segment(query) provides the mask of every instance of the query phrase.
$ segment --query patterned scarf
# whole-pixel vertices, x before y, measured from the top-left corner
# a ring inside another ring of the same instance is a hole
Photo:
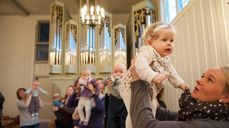
[[[152,48],[149,50],[153,50],[154,54],[153,55],[152,61],[150,65],[150,66],[154,71],[164,75],[166,76],[170,76],[171,74],[171,69],[169,61],[169,57],[161,57],[159,53],[153,48]],[[164,81],[161,85],[157,85],[153,83],[153,84],[154,85],[149,87],[153,89],[153,91],[154,97],[151,93],[150,96],[152,99],[153,97],[156,98],[157,94],[163,89],[161,88],[165,88],[163,87],[168,84],[168,81]]]
[[[184,91],[186,92],[182,93],[180,100],[179,98],[179,103],[180,109],[178,112],[178,120],[183,121],[193,120],[198,119],[208,119],[220,121],[229,121],[229,104],[227,104],[219,102],[212,103],[206,102],[201,102],[196,100],[191,97],[191,93],[188,91]]]
[[[151,50],[153,49],[153,51],[155,54],[154,53],[153,58],[152,62],[154,62],[150,64],[154,71],[155,71],[162,74],[167,75],[171,75],[171,72],[169,66],[169,61],[168,59],[170,58],[166,57],[161,57],[157,51],[153,48]]]

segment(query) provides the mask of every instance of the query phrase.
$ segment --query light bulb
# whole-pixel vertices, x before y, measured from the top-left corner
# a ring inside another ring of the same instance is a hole
[[[94,13],[94,8],[93,4],[90,8],[91,15],[95,14]]]
[[[100,6],[97,6],[96,11],[97,11],[97,15],[99,15],[100,10]]]
[[[104,18],[105,18],[105,13],[103,8],[101,8],[101,17]]]

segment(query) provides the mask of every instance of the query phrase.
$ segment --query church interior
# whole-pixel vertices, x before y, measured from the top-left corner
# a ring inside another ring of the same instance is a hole
[[[174,50],[170,57],[176,70],[184,80],[191,85],[191,89],[194,87],[195,81],[208,67],[212,67],[229,64],[229,0],[0,0],[0,92],[4,95],[5,99],[2,115],[13,118],[19,115],[16,105],[17,100],[16,92],[18,88],[22,87],[27,88],[31,87],[35,78],[38,78],[41,87],[47,91],[49,95],[41,95],[44,105],[39,112],[41,122],[46,122],[47,126],[42,127],[50,127],[51,123],[55,118],[52,109],[52,97],[55,92],[59,92],[64,97],[67,86],[72,85],[76,79],[85,68],[90,69],[94,78],[104,78],[111,75],[113,66],[118,63],[126,64],[126,70],[131,66],[131,59],[138,54],[139,48],[143,45],[142,36],[144,29],[152,23],[160,21],[172,24],[176,30]],[[169,109],[174,110],[178,110],[178,101],[181,91],[175,89],[171,86],[166,86],[164,91],[163,100]],[[96,13],[93,16],[86,13]]]

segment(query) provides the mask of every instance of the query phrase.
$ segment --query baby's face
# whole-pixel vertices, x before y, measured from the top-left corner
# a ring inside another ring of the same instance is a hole
[[[123,77],[124,75],[124,69],[120,68],[122,67],[118,67],[114,69],[113,74],[115,77],[115,78],[119,79]]]
[[[161,29],[158,33],[158,34],[157,38],[152,39],[151,42],[152,40],[151,46],[159,53],[161,57],[165,57],[171,54],[173,50],[174,44],[174,32],[169,28],[163,28],[165,29]]]
[[[54,93],[53,98],[54,100],[59,99],[60,99],[60,94],[58,93]]]
[[[89,79],[91,76],[91,75],[90,71],[85,71],[83,74],[83,78],[85,79]]]
[[[39,82],[34,82],[33,87],[33,89],[37,89],[39,85]]]

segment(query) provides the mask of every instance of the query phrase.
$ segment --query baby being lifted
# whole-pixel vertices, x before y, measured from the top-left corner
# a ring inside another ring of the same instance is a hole
[[[133,71],[140,79],[148,82],[150,86],[149,85],[150,90],[154,90],[149,94],[151,97],[152,112],[154,116],[156,115],[157,101],[156,96],[165,86],[169,81],[175,88],[179,88],[182,90],[188,89],[188,85],[184,83],[184,82],[180,77],[173,66],[169,57],[169,56],[173,51],[174,44],[175,30],[171,24],[167,24],[159,22],[158,23],[154,23],[148,26],[144,31],[142,36],[144,44],[140,49],[138,54],[132,67],[134,70],[129,69],[121,84],[119,88],[120,94],[124,100],[126,106],[129,113],[130,105],[131,100],[131,95],[130,84],[132,80]],[[132,125],[130,117],[128,113],[128,115],[126,124],[128,128],[132,128]]]
[[[93,101],[92,96],[95,95],[99,95],[99,88],[97,84],[95,79],[93,79],[91,75],[91,71],[89,69],[85,69],[82,73],[79,79],[79,82],[78,82],[81,89],[79,93],[79,96],[78,111],[80,118],[80,123],[83,123],[84,126],[87,126],[91,115],[91,110],[93,105]],[[91,92],[89,88],[88,87],[89,83],[90,84],[95,88],[95,92]],[[85,109],[85,114],[84,112]]]

